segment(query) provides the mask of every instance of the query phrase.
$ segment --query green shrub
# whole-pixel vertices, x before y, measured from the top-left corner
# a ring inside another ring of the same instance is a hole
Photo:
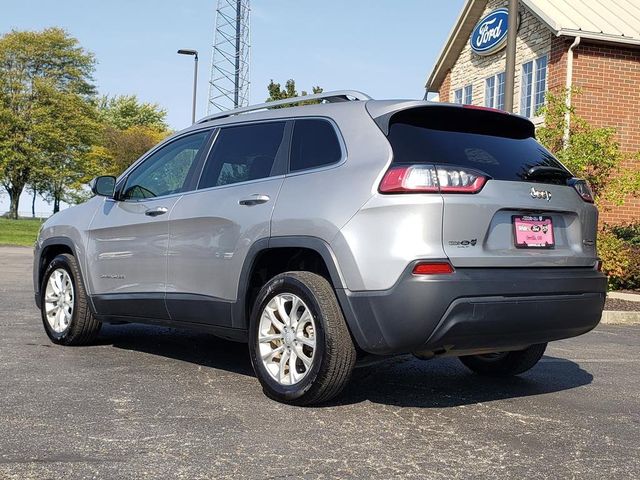
[[[609,276],[609,289],[640,289],[640,229],[639,225],[609,227],[605,225],[598,235],[598,253],[603,263],[603,271]]]
[[[640,247],[640,222],[638,223],[630,223],[630,224],[611,227],[611,230],[614,235],[620,239],[636,247]]]

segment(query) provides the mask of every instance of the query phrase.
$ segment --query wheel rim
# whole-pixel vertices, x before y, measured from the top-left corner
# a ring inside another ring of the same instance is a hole
[[[60,268],[53,271],[49,277],[45,291],[45,310],[47,322],[53,331],[57,333],[62,333],[69,327],[73,315],[74,301],[74,290],[73,283],[70,276],[66,270]]]
[[[261,313],[258,336],[259,352],[263,365],[273,379],[282,385],[293,385],[300,382],[308,373],[312,367],[316,349],[316,330],[314,318],[309,309],[302,299],[295,294],[283,293],[275,296],[269,301]]]

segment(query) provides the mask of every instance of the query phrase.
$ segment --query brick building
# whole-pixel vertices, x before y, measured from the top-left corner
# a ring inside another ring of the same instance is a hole
[[[514,112],[530,117],[537,125],[544,121],[535,114],[543,103],[547,90],[562,90],[568,85],[580,88],[582,93],[571,100],[578,114],[595,126],[616,128],[618,140],[626,158],[626,166],[640,169],[640,158],[632,158],[640,149],[640,0],[520,0],[519,21],[516,49],[516,67],[514,93]],[[439,101],[504,108],[504,92],[505,47],[507,23],[507,0],[467,0],[460,15],[449,36],[426,83],[427,93],[437,93]],[[612,207],[601,213],[602,220],[609,223],[622,223],[640,220],[640,198],[629,198],[622,207]]]

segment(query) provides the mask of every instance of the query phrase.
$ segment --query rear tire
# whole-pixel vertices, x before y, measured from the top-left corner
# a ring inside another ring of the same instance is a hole
[[[537,364],[543,355],[547,346],[547,343],[533,345],[520,351],[503,352],[494,354],[463,356],[458,358],[467,368],[480,375],[501,377],[517,375],[527,371]]]
[[[45,331],[53,343],[70,346],[86,345],[93,342],[101,327],[101,322],[95,319],[90,310],[86,291],[83,284],[79,267],[75,257],[69,254],[62,254],[55,257],[50,263],[46,269],[40,291],[41,299],[41,314]]]
[[[266,395],[279,402],[295,405],[310,405],[326,402],[338,395],[349,381],[356,359],[356,351],[333,289],[326,279],[316,274],[303,271],[292,271],[278,275],[266,283],[260,291],[251,312],[249,337],[249,349],[253,367]]]

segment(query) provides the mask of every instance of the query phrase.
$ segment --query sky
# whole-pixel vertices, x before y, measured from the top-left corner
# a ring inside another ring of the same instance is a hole
[[[326,0],[322,2],[303,0],[251,0],[251,36],[250,95],[251,103],[262,103],[268,95],[266,87],[271,79],[283,85],[289,77],[295,79],[298,92],[318,85],[326,90],[351,89],[363,91],[374,98],[423,98],[424,83],[463,5],[464,0]],[[3,2],[0,18],[0,34],[13,30],[37,30],[52,26],[63,27],[97,58],[95,81],[100,93],[109,95],[134,94],[144,101],[155,102],[167,111],[167,119],[171,129],[178,130],[190,125],[193,75],[193,58],[176,54],[179,48],[197,49],[200,54],[196,118],[206,115],[216,0],[22,0]],[[7,194],[0,194],[0,214],[8,209]],[[25,197],[21,199],[20,211],[30,211],[30,199]],[[44,214],[51,208],[39,200],[36,209]]]

